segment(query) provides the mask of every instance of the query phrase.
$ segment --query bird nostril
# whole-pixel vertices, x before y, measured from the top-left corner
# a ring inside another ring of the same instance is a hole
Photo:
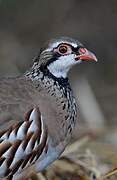
[[[86,49],[84,48],[80,48],[79,51],[80,54],[85,54],[86,53]]]

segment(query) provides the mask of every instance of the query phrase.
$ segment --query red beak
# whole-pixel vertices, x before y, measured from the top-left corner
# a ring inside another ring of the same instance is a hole
[[[97,62],[98,61],[95,55],[91,52],[84,48],[80,48],[79,51],[79,55],[76,55],[75,59],[76,61],[81,60],[92,61],[96,61]]]

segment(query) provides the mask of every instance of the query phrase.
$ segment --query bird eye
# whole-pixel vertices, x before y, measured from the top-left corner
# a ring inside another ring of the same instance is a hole
[[[60,53],[63,54],[67,53],[68,49],[69,48],[65,45],[60,45],[59,50]]]
[[[72,50],[70,45],[69,44],[65,44],[63,43],[61,44],[55,48],[54,47],[54,52],[56,52],[60,54],[61,55],[67,55],[72,53]]]

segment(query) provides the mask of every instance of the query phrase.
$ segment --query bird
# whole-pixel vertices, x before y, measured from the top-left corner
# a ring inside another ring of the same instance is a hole
[[[58,38],[52,39],[45,44],[33,61],[33,65],[22,75],[14,77],[1,77],[0,80],[0,179],[5,178],[8,180],[13,180],[24,179],[28,179],[29,172],[39,172],[43,170],[60,156],[70,141],[78,116],[78,108],[68,77],[68,71],[75,65],[79,64],[83,61],[97,61],[96,56],[77,40],[69,37],[60,37]]]

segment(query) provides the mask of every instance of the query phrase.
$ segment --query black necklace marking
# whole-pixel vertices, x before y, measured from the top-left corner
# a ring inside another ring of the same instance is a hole
[[[54,82],[54,85],[57,85],[58,82],[60,88],[63,92],[64,95],[67,99],[68,94],[67,93],[72,91],[70,86],[68,78],[62,78],[64,77],[58,78],[56,77],[51,73],[50,72],[48,69],[43,66],[42,67],[41,65],[40,70],[43,74],[43,78],[42,76],[43,79],[46,75],[50,80],[51,78]]]
[[[41,72],[45,75],[43,76],[47,76],[55,81],[56,84],[56,80],[58,82],[60,86],[67,87],[69,87],[70,89],[70,87],[69,83],[68,78],[62,78],[64,77],[58,78],[56,77],[51,73],[50,72],[46,67],[42,66],[40,66],[40,68]]]

